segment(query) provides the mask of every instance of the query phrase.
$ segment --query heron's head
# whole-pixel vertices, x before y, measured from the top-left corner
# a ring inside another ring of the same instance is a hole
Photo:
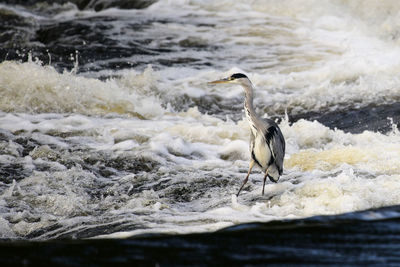
[[[247,76],[241,73],[236,73],[226,78],[209,82],[209,84],[230,83],[232,83],[241,84],[250,82]]]

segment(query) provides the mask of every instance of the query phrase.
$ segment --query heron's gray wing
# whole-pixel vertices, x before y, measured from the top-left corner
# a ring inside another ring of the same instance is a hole
[[[270,149],[276,165],[279,172],[279,174],[281,174],[283,170],[283,161],[285,153],[285,141],[282,133],[279,127],[275,122],[270,119],[263,119],[264,124],[265,122],[264,129],[264,134],[266,142]]]

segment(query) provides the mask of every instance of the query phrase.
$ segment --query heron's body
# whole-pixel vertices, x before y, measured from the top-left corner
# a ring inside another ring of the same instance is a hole
[[[255,136],[252,132],[251,135],[251,139],[250,148],[251,156],[252,158],[255,162],[264,172],[268,169],[271,158],[271,152],[267,144],[265,138],[260,134],[256,134]]]
[[[249,79],[243,74],[237,73],[225,79],[212,82],[210,83],[238,83],[242,85],[245,90],[245,97],[244,106],[246,117],[249,123],[251,132],[250,137],[250,147],[251,159],[248,173],[237,195],[238,195],[247,181],[254,164],[260,167],[265,174],[263,184],[262,194],[264,194],[265,181],[267,177],[273,182],[277,182],[283,171],[283,162],[285,151],[285,140],[278,125],[273,121],[269,119],[261,119],[256,113],[253,106],[253,86]]]

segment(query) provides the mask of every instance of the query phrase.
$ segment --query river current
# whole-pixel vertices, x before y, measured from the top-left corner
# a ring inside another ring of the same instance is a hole
[[[44,240],[64,238],[124,238],[149,233],[185,233],[210,232],[244,223],[303,218],[318,215],[334,215],[400,204],[400,133],[398,128],[400,89],[399,4],[395,1],[206,1],[154,1],[85,1],[2,1],[0,7],[0,238],[10,240]],[[249,127],[243,112],[243,88],[232,85],[211,86],[206,83],[237,72],[245,73],[255,85],[255,106],[258,113],[276,119],[286,140],[287,149],[284,164],[284,172],[277,184],[267,183],[262,197],[262,174],[255,168],[240,197],[234,196],[247,172],[249,160]],[[385,209],[378,217],[392,214]]]

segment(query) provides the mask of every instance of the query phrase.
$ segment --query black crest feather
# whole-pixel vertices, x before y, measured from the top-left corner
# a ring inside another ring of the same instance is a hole
[[[232,77],[230,78],[234,79],[243,78],[247,78],[247,76],[241,73],[236,73],[230,76]]]

